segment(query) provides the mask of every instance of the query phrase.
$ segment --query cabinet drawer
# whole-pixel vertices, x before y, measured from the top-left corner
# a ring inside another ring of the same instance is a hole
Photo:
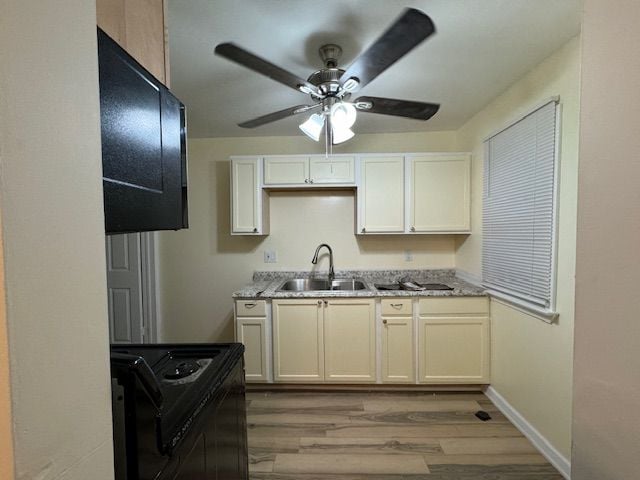
[[[382,299],[381,304],[381,309],[382,315],[412,315],[412,298],[393,298],[391,299]]]
[[[237,300],[236,303],[236,312],[237,316],[266,316],[266,301],[262,300]]]
[[[489,310],[488,297],[455,297],[435,298],[433,297],[420,299],[419,304],[419,315],[429,315],[433,314],[437,315],[460,314],[488,314]]]

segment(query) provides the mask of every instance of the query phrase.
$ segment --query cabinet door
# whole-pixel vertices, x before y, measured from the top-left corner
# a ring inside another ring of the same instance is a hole
[[[410,232],[470,232],[470,157],[466,154],[461,155],[435,155],[417,156],[409,158],[410,166],[409,182],[410,194]]]
[[[314,299],[297,299],[295,300],[273,300],[273,309],[274,379],[277,382],[319,382],[324,380],[324,356],[322,310],[322,301]]]
[[[290,157],[266,157],[264,160],[264,185],[275,185],[304,184],[309,182],[309,157],[300,157],[292,156]]]
[[[245,363],[245,377],[247,382],[265,382],[268,380],[267,373],[266,331],[266,317],[239,317],[236,321],[236,340],[245,346],[245,351],[244,355]]]
[[[96,5],[97,24],[102,29],[159,80],[168,86],[168,67],[167,56],[165,52],[165,23],[164,0],[139,0],[135,1],[113,0],[97,0]]]
[[[311,183],[318,184],[325,184],[338,183],[342,184],[355,182],[355,161],[354,157],[331,157],[327,158],[323,156],[321,157],[310,157],[310,177]]]
[[[364,299],[346,299],[342,300],[325,300],[324,315],[325,380],[329,381],[342,382],[375,382],[376,378],[375,357],[375,309],[373,300]]]
[[[421,316],[419,324],[419,381],[425,383],[489,383],[490,377],[489,367],[490,363],[489,321],[488,317],[426,317]]]
[[[384,383],[410,383],[415,381],[414,374],[413,338],[412,317],[383,317],[382,336],[382,365],[383,373],[382,378]]]
[[[260,166],[260,158],[235,158],[231,160],[231,210],[231,234],[262,233],[261,211],[261,193],[259,184]]]
[[[358,190],[359,218],[358,224],[359,228],[358,233],[404,233],[404,159],[400,156],[392,156],[386,157],[376,156],[374,157],[362,157],[361,162],[361,184]]]

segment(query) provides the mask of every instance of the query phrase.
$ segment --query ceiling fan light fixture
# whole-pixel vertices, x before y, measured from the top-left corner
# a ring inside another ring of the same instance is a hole
[[[312,114],[306,121],[299,125],[300,130],[306,135],[310,138],[317,142],[319,141],[322,130],[324,126],[324,115],[320,114]]]
[[[356,120],[357,113],[355,107],[351,103],[343,102],[339,102],[332,105],[330,112],[332,125],[334,129],[348,129],[353,126]]]
[[[360,83],[358,79],[356,77],[352,77],[350,78],[344,82],[343,86],[342,86],[345,91],[349,92],[353,92],[358,89]]]
[[[354,137],[355,133],[348,127],[338,127],[334,126],[332,129],[333,136],[332,137],[332,141],[333,145],[342,143]]]
[[[297,86],[297,89],[301,92],[305,94],[312,94],[316,92],[306,85],[305,85],[302,84]]]

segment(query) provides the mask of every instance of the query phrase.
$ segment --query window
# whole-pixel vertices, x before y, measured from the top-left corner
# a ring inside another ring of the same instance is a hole
[[[506,296],[522,306],[532,308],[537,311],[550,313],[554,307],[556,174],[557,100],[549,102],[487,139],[486,146],[483,203],[483,283],[492,292]]]

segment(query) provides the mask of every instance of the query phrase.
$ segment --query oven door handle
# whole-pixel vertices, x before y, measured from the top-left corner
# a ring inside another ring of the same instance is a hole
[[[134,355],[112,352],[111,355],[111,364],[113,368],[133,374],[142,386],[146,394],[157,409],[160,410],[164,400],[163,395],[156,377],[144,358]]]

